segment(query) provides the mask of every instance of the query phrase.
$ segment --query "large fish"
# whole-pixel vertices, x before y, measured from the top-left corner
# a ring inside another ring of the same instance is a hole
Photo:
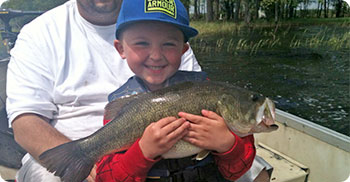
[[[272,101],[258,94],[224,83],[211,81],[209,82],[186,82],[152,92],[138,94],[128,97],[118,99],[108,104],[105,109],[105,115],[106,119],[113,119],[112,121],[88,137],[67,143],[46,151],[39,157],[42,163],[48,170],[61,177],[62,181],[73,182],[80,182],[87,177],[96,161],[106,154],[125,150],[133,144],[136,139],[141,137],[144,130],[149,124],[168,116],[177,116],[179,111],[200,115],[202,109],[214,111],[224,118],[228,127],[234,132],[240,136],[244,136],[252,133],[276,130],[278,127],[274,124],[275,114],[275,108]],[[203,150],[184,141],[180,140],[174,146],[171,150],[162,156],[164,158],[179,158],[196,154]]]

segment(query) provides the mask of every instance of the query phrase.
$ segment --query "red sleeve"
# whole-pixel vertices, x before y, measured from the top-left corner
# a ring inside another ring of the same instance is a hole
[[[145,181],[148,172],[151,168],[157,161],[149,159],[144,157],[141,150],[139,146],[139,139],[124,153],[117,153],[104,156],[97,164],[96,175],[96,182],[117,182],[121,181],[126,182],[136,182]]]
[[[96,171],[96,182],[117,182],[121,181],[126,182],[134,182],[145,181],[148,172],[151,168],[157,161],[145,158],[139,146],[139,139],[124,153],[118,153],[110,154],[105,156],[100,160],[96,163],[97,168]],[[104,125],[111,120],[103,120]]]
[[[254,139],[253,135],[246,136],[241,138],[238,136],[233,133],[233,135],[235,135],[236,139],[235,143],[232,148],[228,152],[224,153],[214,153],[214,158],[219,170],[223,176],[225,178],[231,180],[236,180],[240,177],[246,172],[248,171],[252,164],[255,157],[256,151],[254,143]]]

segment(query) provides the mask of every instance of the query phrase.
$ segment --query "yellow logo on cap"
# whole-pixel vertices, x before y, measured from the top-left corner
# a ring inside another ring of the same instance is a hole
[[[176,7],[175,0],[145,0],[145,13],[157,12],[164,13],[176,19]]]

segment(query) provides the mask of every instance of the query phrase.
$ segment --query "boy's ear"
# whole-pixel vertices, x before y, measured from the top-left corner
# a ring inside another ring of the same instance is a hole
[[[183,50],[182,49],[182,54],[184,54],[189,48],[189,44],[188,43],[184,43]]]
[[[115,41],[114,39],[114,46],[122,58],[125,59],[126,57],[124,54],[124,49],[121,41],[116,39]]]

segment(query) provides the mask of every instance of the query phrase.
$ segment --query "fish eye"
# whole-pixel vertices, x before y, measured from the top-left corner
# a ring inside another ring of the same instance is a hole
[[[259,97],[259,95],[257,94],[252,94],[251,97],[252,101],[254,102],[258,101]]]

